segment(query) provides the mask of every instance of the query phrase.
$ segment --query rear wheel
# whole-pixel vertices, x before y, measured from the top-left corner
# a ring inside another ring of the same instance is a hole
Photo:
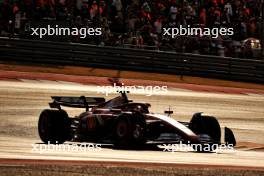
[[[117,118],[116,124],[114,130],[114,143],[115,147],[122,148],[141,148],[145,143],[146,142],[145,137],[146,123],[143,115],[139,113],[136,113],[132,115],[122,115]]]
[[[216,118],[212,116],[202,116],[201,113],[198,113],[194,114],[190,122],[189,127],[194,133],[198,135],[200,144],[200,148],[196,146],[195,150],[199,152],[204,152],[208,151],[209,152],[215,150],[220,143],[221,139],[221,129],[219,124]]]
[[[146,140],[146,123],[144,115],[139,112],[135,112],[133,115],[132,120],[132,142],[137,146],[135,147],[141,148],[144,144],[145,146]]]
[[[46,109],[41,112],[38,123],[38,129],[39,135],[41,139],[44,143],[49,143],[54,144],[58,143],[59,144],[64,143],[66,140],[70,140],[70,119],[68,118],[68,114],[63,110],[56,110]]]
[[[131,123],[128,117],[124,115],[117,117],[115,128],[114,126],[114,146],[120,148],[127,147],[131,144],[130,143],[132,137],[131,133],[132,135]]]

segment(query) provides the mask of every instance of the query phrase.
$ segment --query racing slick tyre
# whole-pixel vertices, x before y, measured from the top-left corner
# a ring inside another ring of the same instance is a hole
[[[131,122],[128,117],[127,115],[121,115],[117,118],[116,123],[114,129],[114,146],[117,148],[122,148],[129,147],[130,141],[131,143],[132,133]]]
[[[189,127],[194,133],[198,135],[200,144],[201,145],[200,147],[194,146],[197,147],[193,149],[199,152],[210,152],[216,149],[219,144],[220,144],[221,138],[221,129],[219,124],[216,118],[212,116],[202,116],[201,113],[195,113],[192,118],[190,122]]]
[[[114,133],[114,146],[118,148],[141,148],[146,142],[145,136],[146,124],[144,117],[141,113],[137,112],[132,115],[120,115],[117,119],[115,128]]]
[[[42,141],[47,144],[47,143],[54,144],[59,144],[63,143],[67,140],[70,140],[70,120],[67,113],[63,110],[56,110],[46,109],[41,112],[38,123],[38,129],[39,135]]]
[[[139,112],[135,112],[132,117],[132,141],[134,145],[134,147],[139,148],[143,147],[145,145],[146,141],[146,122],[144,116]]]

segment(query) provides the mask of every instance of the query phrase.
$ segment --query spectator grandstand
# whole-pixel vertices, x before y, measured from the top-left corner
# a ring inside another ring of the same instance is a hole
[[[34,23],[50,23],[78,27],[101,27],[104,35],[100,37],[91,37],[83,39],[77,37],[65,39],[69,41],[89,43],[99,45],[127,47],[193,53],[197,54],[216,55],[235,57],[244,57],[248,58],[260,56],[260,41],[263,37],[262,18],[263,14],[263,0],[0,0],[0,31],[2,36],[5,35],[12,36],[17,35],[21,37],[30,37],[27,33]],[[212,28],[229,27],[234,28],[234,35],[230,36],[220,36],[215,39],[209,36],[178,36],[173,39],[162,35],[164,27],[178,27],[179,25],[205,28],[204,27]]]

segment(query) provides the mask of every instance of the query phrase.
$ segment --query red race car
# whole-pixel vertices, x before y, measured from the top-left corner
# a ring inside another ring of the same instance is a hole
[[[107,101],[101,97],[52,97],[53,101],[49,104],[51,109],[46,109],[42,111],[39,118],[38,127],[39,136],[44,143],[49,143],[53,144],[60,143],[67,141],[103,143],[110,143],[119,148],[138,148],[150,144],[177,144],[181,142],[191,144],[201,144],[201,148],[197,151],[204,151],[204,147],[210,147],[210,151],[215,150],[217,145],[221,144],[221,128],[216,118],[212,116],[206,116],[201,113],[195,113],[189,122],[180,122],[170,117],[171,111],[166,111],[167,115],[151,113],[149,111],[150,104],[146,103],[138,103],[128,100],[126,92],[120,92],[121,95]],[[60,108],[62,106],[81,108],[85,108],[86,111],[75,117],[69,117],[66,111]],[[225,142],[229,144],[235,145],[236,141],[233,133],[229,128],[225,128]]]

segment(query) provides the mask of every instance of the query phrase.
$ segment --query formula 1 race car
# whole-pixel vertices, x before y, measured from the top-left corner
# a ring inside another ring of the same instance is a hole
[[[215,150],[215,146],[220,144],[221,136],[221,128],[216,118],[212,116],[206,116],[201,113],[195,113],[189,122],[180,122],[170,117],[171,111],[166,111],[167,115],[151,113],[149,111],[150,104],[146,103],[138,103],[128,100],[126,92],[120,92],[121,95],[107,101],[101,97],[52,97],[53,102],[49,103],[51,109],[46,109],[41,112],[38,123],[38,130],[41,140],[45,143],[58,144],[67,141],[103,143],[109,143],[114,145],[114,147],[123,148],[131,147],[136,148],[141,147],[147,144],[176,144],[180,142],[184,143],[199,144],[202,146],[198,151],[203,151],[205,145],[210,146],[210,151]],[[80,108],[85,108],[86,111],[75,117],[69,117],[65,110],[61,109],[61,106]],[[225,142],[229,144],[235,145],[236,141],[233,133],[229,128],[225,128]]]

